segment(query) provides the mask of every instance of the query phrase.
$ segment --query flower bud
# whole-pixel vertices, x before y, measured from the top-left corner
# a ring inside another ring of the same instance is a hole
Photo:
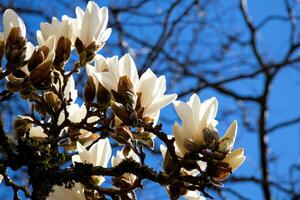
[[[132,138],[133,140],[133,135],[129,128],[126,126],[120,126],[116,129],[115,133],[112,134],[112,136],[118,143],[123,144],[127,144],[129,143]]]
[[[118,83],[118,94],[121,95],[124,100],[123,104],[128,111],[133,111],[136,105],[137,97],[134,92],[133,87],[133,85],[131,81],[128,76],[121,76]]]
[[[11,67],[17,68],[23,65],[23,62],[26,56],[26,39],[22,36],[21,29],[20,27],[13,27],[10,32],[8,37],[6,41],[5,52],[5,56],[6,54],[7,61]]]
[[[78,55],[80,55],[84,50],[84,46],[82,42],[79,38],[76,38],[75,43],[75,47]]]
[[[97,93],[97,102],[102,105],[105,105],[109,103],[112,97],[110,92],[100,83],[98,84]]]
[[[217,144],[219,140],[218,132],[214,131],[209,130],[211,129],[205,128],[203,130],[203,135],[205,146],[208,148],[214,148]]]
[[[33,52],[31,57],[28,61],[28,70],[31,71],[33,70],[46,59],[49,54],[49,48],[45,46],[41,46],[43,47],[40,47],[34,51]]]
[[[190,139],[185,139],[183,145],[184,143],[184,147],[189,151],[187,152],[199,152],[203,147],[203,145],[201,145],[195,142],[194,140]]]
[[[31,72],[29,77],[32,84],[36,89],[44,90],[48,90],[51,86],[53,80],[52,73],[52,69],[51,71],[52,66],[52,62],[51,61],[47,61],[43,63],[42,63]]]
[[[142,130],[138,130],[138,133],[136,134],[134,134],[134,139],[138,140],[138,141],[147,146],[151,149],[153,150],[154,148],[153,133],[146,131]]]
[[[210,170],[211,174],[212,177],[214,181],[224,181],[231,173],[231,169],[229,164],[224,162],[220,162],[218,163],[214,163],[217,165],[213,167],[213,170]]]
[[[129,77],[127,76],[123,76],[119,78],[118,87],[118,92],[121,96],[125,96],[126,94],[126,92],[131,91],[129,92],[134,93],[133,90],[133,85]]]
[[[111,106],[112,109],[114,113],[122,122],[126,124],[130,124],[130,116],[129,114],[122,104],[115,102],[113,102]]]
[[[84,66],[88,63],[92,61],[93,61],[94,58],[96,54],[95,53],[99,47],[98,48],[94,41],[86,47],[84,45],[80,39],[78,38],[76,38],[75,45],[76,51],[79,56],[80,62],[81,65]]]
[[[16,136],[19,137],[23,137],[32,127],[33,126],[32,123],[29,122],[28,119],[21,117],[17,117],[13,124],[13,126],[15,130]]]
[[[57,67],[62,67],[67,60],[68,60],[71,54],[71,42],[69,38],[61,36],[58,41],[55,53],[54,66]]]
[[[87,80],[87,83],[84,90],[84,98],[86,102],[92,102],[94,100],[96,93],[96,88],[93,77],[89,76]]]
[[[59,110],[61,103],[61,102],[56,94],[55,94],[51,91],[50,92],[46,92],[45,95],[45,97],[46,103],[50,105],[53,109],[53,110],[57,112]]]

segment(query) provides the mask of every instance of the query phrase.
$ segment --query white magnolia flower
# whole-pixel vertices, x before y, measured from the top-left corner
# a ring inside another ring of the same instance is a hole
[[[58,186],[56,185],[53,187],[54,191],[50,193],[48,198],[46,199],[49,200],[84,200],[86,199],[84,193],[84,189],[83,185],[79,183],[75,183],[74,187],[73,187],[70,189],[65,188],[65,186]]]
[[[158,77],[153,73],[151,69],[148,69],[140,78],[137,93],[141,93],[141,106],[144,107],[143,116],[144,117],[149,117],[154,120],[154,124],[156,124],[158,120],[160,114],[160,110],[172,102],[177,98],[176,94],[167,95],[163,94],[166,92],[166,81],[165,76],[162,76]]]
[[[141,95],[140,104],[144,109],[142,118],[149,117],[156,123],[159,117],[160,109],[166,106],[176,99],[177,95],[175,94],[169,95],[165,95],[166,87],[166,81],[164,76],[157,77],[153,72],[149,69],[139,78],[136,66],[133,60],[129,54],[125,54],[123,57],[118,60],[118,57],[107,58],[105,62],[102,57],[98,62],[98,71],[103,71],[98,73],[95,69],[95,76],[98,81],[109,91],[113,90],[116,91],[118,90],[119,79],[124,76],[127,76],[131,82],[133,86],[133,90],[135,94],[135,98],[134,100],[135,102],[139,93]]]
[[[98,166],[107,167],[108,163],[110,159],[112,150],[108,139],[100,139],[97,143],[93,144],[89,150],[88,150],[84,147],[78,142],[77,143],[77,147],[78,155],[76,155],[72,156],[72,161],[75,162],[84,162],[92,164],[95,166]],[[99,185],[104,182],[105,178],[99,175],[98,179],[98,183]]]
[[[107,29],[108,19],[108,9],[105,7],[99,8],[99,7],[95,2],[91,1],[88,2],[88,3],[85,11],[78,7],[76,9],[76,23],[78,27],[78,37],[84,45],[85,46],[87,46],[93,42],[97,45],[99,45],[99,49],[103,47],[106,41],[109,37],[111,34],[111,28]]]
[[[244,155],[244,149],[242,148],[238,148],[240,149],[237,149],[232,152],[224,158],[222,162],[225,162],[229,164],[231,168],[232,172],[234,171],[245,161],[246,157]]]
[[[78,104],[74,103],[70,104],[72,105],[68,105],[66,111],[67,109],[68,115],[68,120],[69,120],[73,123],[79,123],[86,117],[87,111],[85,104],[82,104],[80,107]],[[60,113],[58,121],[58,125],[62,124],[65,119],[65,112],[64,110]]]
[[[74,44],[76,38],[75,35],[76,30],[77,26],[75,24],[75,19],[73,19],[65,15],[63,17],[62,15],[62,20],[60,21],[55,17],[52,18],[52,22],[50,23],[41,23],[40,25],[40,29],[41,30],[37,31],[37,39],[39,44],[42,43],[43,43],[51,36],[55,36],[56,40],[57,40],[62,36],[67,38],[70,39],[71,43]]]
[[[40,126],[35,126],[31,128],[29,132],[29,137],[43,138],[48,137],[44,132],[44,129]]]
[[[127,155],[124,155],[123,150],[119,151],[117,151],[116,156],[112,156],[111,162],[112,166],[113,167],[114,167],[120,164],[124,159],[128,159],[130,158],[137,162],[140,162],[140,160],[138,156],[134,151],[130,150]],[[136,179],[136,176],[134,174],[126,173],[124,175],[123,173],[123,178],[127,181],[132,185]]]
[[[213,97],[201,103],[201,102],[197,94],[193,94],[188,102],[186,103],[179,101],[175,101],[174,106],[177,113],[182,122],[182,127],[176,121],[173,127],[173,133],[175,138],[175,142],[181,152],[184,154],[188,152],[184,145],[185,141],[189,140],[193,140],[196,144],[204,144],[203,131],[204,128],[208,128],[213,131],[218,123],[215,119],[218,107],[217,98]]]
[[[26,35],[26,29],[25,25],[23,21],[16,13],[16,12],[11,9],[6,9],[3,15],[3,20],[4,36],[5,40],[7,39],[10,33],[12,28],[15,27],[20,27],[21,33],[21,34],[25,39]]]
[[[139,79],[137,69],[135,64],[133,60],[129,54],[125,54],[124,56],[119,59],[118,58],[117,56],[111,57],[112,58],[107,58],[106,61],[101,62],[106,64],[99,65],[103,68],[98,67],[99,70],[99,68],[103,71],[99,73],[96,70],[95,76],[100,83],[102,83],[105,88],[109,91],[113,90],[117,92],[118,88],[119,79],[124,76],[127,76],[130,80],[133,86],[133,91],[137,91]],[[100,60],[99,58],[98,61]]]
[[[85,68],[88,76],[92,77],[95,84],[96,92],[98,88],[98,81],[95,75],[95,73],[99,73],[103,72],[108,71],[110,62],[114,62],[115,59],[117,63],[117,57],[107,58],[107,59],[102,56],[103,55],[97,54],[96,54],[94,62],[94,66],[87,64]]]

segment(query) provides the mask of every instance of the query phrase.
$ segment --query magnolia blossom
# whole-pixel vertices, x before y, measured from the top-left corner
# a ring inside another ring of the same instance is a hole
[[[78,27],[75,24],[75,19],[73,19],[65,15],[63,17],[62,15],[62,20],[60,21],[55,17],[52,18],[52,22],[50,23],[41,23],[40,25],[40,29],[41,30],[37,31],[37,39],[39,44],[42,43],[43,43],[51,36],[55,36],[56,40],[57,40],[62,36],[67,38],[70,39],[71,43],[74,44],[76,38],[75,36],[75,32],[79,31],[75,29]]]
[[[189,101],[185,103],[178,101],[174,102],[174,107],[182,122],[182,127],[176,121],[173,127],[173,131],[175,139],[175,143],[177,147],[182,154],[183,155],[188,152],[187,145],[189,141],[193,142],[200,145],[205,145],[203,129],[207,128],[211,131],[215,131],[217,123],[218,123],[215,119],[217,111],[218,105],[216,98],[212,98],[201,103],[199,97],[195,94],[193,94]],[[225,153],[226,157],[221,161],[229,164],[232,171],[236,169],[245,161],[244,151],[243,147],[232,152],[233,147],[235,140],[237,132],[237,122],[234,120],[228,128],[226,132],[222,138],[218,141],[218,145],[216,149],[218,152]],[[223,173],[222,177],[218,177],[218,179],[225,179],[230,173]]]
[[[12,28],[15,27],[19,27],[21,31],[21,34],[25,39],[26,35],[26,29],[25,25],[23,21],[16,13],[16,12],[11,9],[6,9],[3,15],[3,20],[4,36],[5,40],[7,39],[10,33]]]
[[[72,189],[65,188],[65,186],[59,186],[55,185],[53,188],[54,191],[50,193],[47,199],[48,200],[85,200],[84,189],[83,185],[79,183],[75,183],[74,187],[70,188]]]
[[[98,90],[98,83],[99,83],[95,75],[95,73],[99,73],[103,72],[108,71],[110,63],[112,64],[117,62],[118,60],[118,58],[116,56],[111,58],[105,58],[101,55],[100,54],[96,54],[94,62],[94,66],[87,64],[85,68],[86,68],[87,74],[90,77],[92,77],[94,82],[96,91]]]
[[[43,138],[48,137],[44,132],[44,129],[40,126],[34,126],[36,127],[32,127],[29,132],[29,137],[39,138]]]
[[[182,126],[180,126],[177,121],[173,126],[173,132],[175,139],[176,144],[181,152],[184,154],[188,151],[185,146],[185,141],[191,140],[199,145],[204,144],[203,129],[208,128],[211,130],[216,130],[215,126],[219,123],[215,119],[218,107],[217,98],[213,97],[201,103],[201,102],[197,94],[193,94],[188,102],[186,103],[179,101],[174,102],[174,106],[177,113],[182,122]]]
[[[95,2],[91,1],[88,2],[85,12],[80,7],[76,7],[76,22],[75,22],[78,27],[78,36],[77,36],[85,46],[87,46],[93,42],[101,48],[103,47],[106,41],[109,37],[111,33],[111,28],[107,29],[108,19],[108,9],[105,7],[99,8],[99,7]]]
[[[117,151],[116,156],[112,156],[111,163],[113,168],[114,167],[118,165],[125,159],[132,159],[137,162],[140,162],[140,160],[138,156],[134,151],[130,150],[127,153],[127,155],[124,155],[124,149],[121,151]],[[134,174],[126,173],[122,175],[123,179],[123,180],[127,181],[130,185],[132,185],[136,179],[136,176]]]
[[[72,104],[68,106],[67,105],[68,119],[69,120],[73,123],[79,123],[86,117],[87,111],[86,106],[84,104],[80,106],[78,104],[74,103]],[[58,123],[59,125],[62,124],[65,119],[65,111],[62,111],[59,116]]]
[[[165,76],[162,76],[158,77],[154,74],[150,68],[143,74],[140,78],[139,83],[138,93],[141,93],[141,106],[144,107],[143,116],[144,117],[149,117],[154,120],[154,125],[158,121],[160,110],[161,109],[166,106],[177,98],[177,94],[165,95],[164,94],[166,91],[166,81]]]
[[[105,58],[101,57],[98,57],[98,63],[102,63],[104,64],[98,64],[98,68],[100,72],[95,71],[95,76],[98,81],[103,84],[104,87],[109,91],[113,90],[116,91],[118,90],[118,85],[120,77],[127,76],[131,82],[133,86],[133,91],[137,91],[139,80],[137,69],[135,64],[132,58],[129,54],[125,54],[124,56],[119,59],[118,60],[118,56],[116,56],[102,60]]]
[[[122,58],[118,59],[116,56],[105,60],[98,61],[98,70],[103,72],[97,72],[95,69],[95,76],[98,81],[109,91],[113,90],[118,92],[118,86],[120,78],[125,76],[132,82],[133,89],[135,96],[133,100],[136,103],[139,94],[140,96],[140,101],[139,103],[143,109],[143,118],[148,117],[152,119],[155,125],[158,120],[161,109],[169,104],[176,99],[177,95],[176,94],[166,95],[164,94],[166,90],[166,83],[165,76],[158,77],[149,69],[144,73],[139,78],[136,66],[133,60],[129,54],[125,54]]]
[[[100,139],[97,143],[93,144],[89,150],[88,150],[84,147],[78,142],[77,143],[77,147],[78,155],[76,155],[72,156],[72,161],[75,162],[84,162],[92,164],[95,166],[98,166],[107,167],[107,165],[111,156],[111,152],[112,152],[110,144],[108,139]],[[103,183],[105,179],[104,177],[100,176],[98,176],[98,183],[99,185]]]
[[[87,72],[88,76],[94,76],[95,71],[97,73],[103,72],[108,70],[109,68],[108,66],[110,62],[115,62],[113,61],[114,59],[116,63],[118,61],[117,56],[110,58],[106,58],[99,54],[96,54],[94,64],[94,66],[93,66],[89,64],[86,67]]]

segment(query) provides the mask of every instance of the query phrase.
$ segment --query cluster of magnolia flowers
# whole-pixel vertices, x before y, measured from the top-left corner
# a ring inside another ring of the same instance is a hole
[[[39,113],[39,118],[34,115],[28,115],[18,116],[14,123],[15,132],[18,137],[25,137],[41,141],[57,137],[61,139],[57,143],[69,152],[77,152],[72,157],[72,163],[89,163],[95,166],[108,167],[110,159],[112,167],[118,166],[124,159],[131,159],[138,163],[142,161],[134,147],[138,144],[154,149],[155,134],[144,129],[143,124],[157,125],[161,109],[172,103],[182,123],[175,122],[173,126],[173,136],[169,136],[169,140],[174,140],[175,153],[178,159],[187,159],[188,155],[196,154],[199,159],[188,166],[182,166],[179,172],[183,175],[189,175],[196,176],[204,172],[208,173],[214,182],[223,181],[244,162],[245,158],[243,148],[232,150],[237,132],[237,122],[233,121],[222,138],[218,136],[216,116],[218,107],[217,98],[212,98],[202,102],[195,93],[187,103],[176,100],[177,94],[166,95],[166,83],[165,76],[158,77],[149,69],[140,76],[136,66],[129,53],[120,58],[116,56],[107,58],[97,53],[104,45],[111,33],[111,29],[107,28],[108,20],[108,11],[106,7],[100,7],[91,0],[84,11],[77,6],[75,19],[64,15],[60,21],[54,16],[51,23],[41,23],[40,29],[37,33],[38,47],[26,40],[26,29],[23,21],[13,10],[9,9],[4,12],[3,19],[4,32],[0,35],[0,59],[5,55],[7,63],[6,70],[1,72],[7,76],[7,89],[12,92],[19,92],[22,98],[33,102],[33,110]],[[47,199],[86,199],[87,192],[84,185],[77,183],[71,188],[56,185]],[[84,102],[78,105],[77,92],[73,74],[80,72],[80,67],[84,68],[87,74],[87,82],[84,89]],[[112,156],[111,140],[96,133],[100,124],[113,132],[109,136],[124,148]],[[115,186],[120,187],[133,185],[138,177],[134,174],[126,173],[114,180]],[[165,173],[172,173],[173,165],[169,150],[166,146],[161,145],[160,149],[164,159],[163,166]],[[178,193],[188,199],[203,199],[199,191],[185,190]],[[79,60],[70,71],[66,71],[66,66],[73,50],[78,54]],[[102,176],[93,176],[93,180],[98,185],[102,185],[106,178]],[[48,124],[54,124],[59,132],[54,134]],[[171,185],[166,187],[171,197],[173,192]],[[127,197],[131,198],[133,194],[129,193]],[[111,117],[107,112],[111,110]]]

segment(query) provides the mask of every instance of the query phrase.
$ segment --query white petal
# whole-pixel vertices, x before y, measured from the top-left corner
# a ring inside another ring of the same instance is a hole
[[[109,91],[113,90],[117,91],[118,80],[115,80],[115,77],[109,72],[103,72],[101,73],[95,73],[95,76],[98,81],[103,84],[104,87]]]
[[[44,129],[40,126],[35,126],[37,127],[32,127],[29,132],[29,137],[38,137],[42,138],[49,137],[44,133]]]
[[[102,139],[97,142],[97,143],[92,146],[90,150],[89,150],[91,154],[94,159],[94,161],[93,163],[97,166],[107,167],[107,165],[109,161],[111,154],[111,147],[108,139]]]
[[[21,29],[21,34],[25,39],[26,35],[26,29],[25,25],[23,21],[16,13],[16,12],[11,9],[6,9],[3,15],[3,21],[4,33],[4,37],[7,38],[10,32],[13,27],[20,27]]]
[[[145,109],[144,113],[150,114],[156,112],[156,111],[161,109],[174,101],[177,97],[176,93],[171,95],[165,95],[163,96],[158,100],[150,106]]]
[[[112,30],[113,29],[109,28],[107,29],[102,33],[101,34],[99,37],[98,41],[101,42],[106,42],[109,38],[112,32]]]
[[[237,122],[235,119],[231,124],[227,130],[225,134],[221,139],[221,140],[228,139],[231,145],[230,151],[231,150],[235,141],[237,133]]]
[[[47,197],[47,200],[67,200],[65,199],[72,200],[84,200],[86,199],[84,193],[84,187],[79,183],[75,183],[74,187],[70,188],[72,189],[65,188],[65,186],[61,186],[55,185],[53,188],[54,191],[49,194],[49,197]]]
[[[244,149],[242,148],[238,148],[240,149],[237,149],[229,154],[224,160],[223,158],[223,162],[229,163],[231,168],[232,168],[232,171],[236,170],[244,161],[246,157],[244,155]]]
[[[192,115],[193,111],[192,108],[187,104],[183,102],[179,101],[175,101],[173,104],[176,111],[179,117],[185,126],[189,131],[191,133],[198,134],[198,126],[194,123],[193,114]]]
[[[186,151],[186,148],[184,146],[184,142],[187,138],[188,140],[187,134],[183,132],[181,127],[180,126],[176,121],[173,126],[173,134],[175,138],[175,142],[177,146],[179,151],[184,155]]]

